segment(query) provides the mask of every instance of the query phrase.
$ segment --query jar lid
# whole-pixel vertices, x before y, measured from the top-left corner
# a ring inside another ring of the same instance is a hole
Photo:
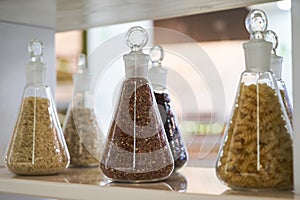
[[[167,69],[164,68],[161,64],[162,61],[164,57],[164,51],[162,47],[158,45],[153,47],[150,50],[150,59],[152,62],[152,66],[149,70],[149,78],[153,86],[154,90],[166,89],[167,73]]]
[[[260,72],[269,70],[270,66],[272,43],[268,42],[264,40],[264,32],[266,31],[268,23],[267,18],[265,14],[262,10],[256,9],[250,12],[247,16],[245,20],[246,29],[250,34],[250,40],[242,45],[245,53],[246,69],[247,71]]]
[[[42,62],[42,57],[43,53],[44,45],[40,40],[34,39],[29,43],[28,47],[28,51],[30,55],[31,59],[31,60],[26,66],[26,76],[27,84],[45,84],[46,80],[46,70],[47,66],[46,64]]]
[[[271,70],[275,75],[276,79],[281,79],[282,67],[283,57],[277,55],[276,50],[278,46],[278,38],[277,34],[273,31],[271,30],[267,30],[264,34],[264,39],[267,41],[271,42],[273,46],[272,47],[271,64]]]

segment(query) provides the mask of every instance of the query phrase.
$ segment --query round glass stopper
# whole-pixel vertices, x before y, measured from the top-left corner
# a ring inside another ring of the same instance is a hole
[[[245,20],[245,25],[247,30],[250,34],[252,38],[258,39],[262,39],[263,37],[263,32],[265,32],[267,28],[268,22],[266,15],[263,11],[258,9],[254,9],[248,14]]]
[[[44,44],[40,41],[36,39],[34,39],[29,43],[28,47],[28,51],[32,58],[33,57],[41,57],[43,54]]]
[[[264,39],[267,41],[272,43],[272,46],[274,53],[276,49],[277,49],[278,45],[278,38],[277,34],[273,31],[271,30],[267,30],[264,34]]]
[[[131,28],[130,28],[126,34],[126,41],[127,45],[135,51],[139,50],[146,45],[148,41],[148,36],[149,38],[147,31],[143,28],[139,26],[135,26]]]
[[[154,46],[150,49],[150,58],[153,63],[161,63],[164,57],[164,52],[162,47],[158,45]]]

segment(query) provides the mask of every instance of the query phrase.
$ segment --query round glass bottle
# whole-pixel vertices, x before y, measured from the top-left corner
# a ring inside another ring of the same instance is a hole
[[[281,72],[282,74],[282,67],[283,57],[279,56],[276,54],[276,50],[278,46],[278,38],[277,34],[273,31],[271,30],[269,30],[264,33],[264,39],[267,41],[272,42],[273,46],[271,57],[271,71],[274,73],[277,84],[280,91],[285,108],[291,124],[291,125],[293,129],[293,110],[286,87],[285,83],[282,79]]]
[[[149,80],[151,81],[154,91],[155,98],[158,105],[159,110],[164,126],[164,127],[168,140],[172,153],[175,164],[175,170],[177,170],[184,166],[188,158],[188,154],[179,128],[178,126],[176,117],[171,106],[171,102],[169,94],[166,88],[167,73],[167,69],[162,67],[161,63],[164,57],[164,52],[161,46],[155,46],[150,49],[150,58],[152,62],[152,66],[149,70]]]
[[[19,175],[44,175],[57,174],[67,168],[69,164],[69,154],[61,128],[59,122],[51,90],[46,84],[46,64],[42,62],[43,48],[43,44],[37,40],[32,40],[28,48],[32,60],[26,66],[26,76],[27,84],[24,90],[22,102],[12,137],[7,150],[6,159],[6,167],[12,172]]]
[[[270,60],[272,44],[263,40],[263,33],[266,29],[267,24],[267,20],[263,11],[259,10],[253,10],[248,15],[246,21],[247,30],[252,34],[250,41],[243,44],[245,54],[246,66],[246,70],[242,73],[234,106],[225,130],[225,133],[217,161],[216,172],[218,177],[224,184],[233,189],[254,190],[263,190],[288,189],[293,187],[293,172],[292,131],[280,94],[274,75],[270,70]]]
[[[78,61],[78,70],[74,78],[75,83],[74,86],[74,91],[72,100],[69,105],[64,124],[63,129],[64,134],[66,141],[70,154],[70,165],[73,167],[79,167],[98,166],[102,150],[103,150],[103,135],[99,126],[94,112],[93,103],[93,94],[91,90],[91,76],[86,65],[86,58],[84,54],[80,54]]]
[[[148,69],[149,55],[143,53],[142,48],[147,43],[148,35],[146,31],[141,27],[132,27],[127,33],[126,37],[128,46],[133,50],[131,52],[123,56],[125,67],[126,77],[123,82],[119,96],[118,104],[116,107],[109,130],[105,146],[100,165],[104,175],[109,179],[113,181],[126,182],[150,182],[163,180],[169,177],[173,171],[174,167],[174,162],[155,100],[152,87],[148,79]]]

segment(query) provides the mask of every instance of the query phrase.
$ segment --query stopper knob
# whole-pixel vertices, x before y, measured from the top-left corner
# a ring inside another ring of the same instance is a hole
[[[44,44],[40,41],[36,39],[34,39],[29,43],[28,47],[28,51],[31,57],[41,57],[43,54]]]
[[[139,26],[135,26],[131,28],[130,28],[126,34],[126,42],[129,47],[134,51],[138,51],[139,50],[147,44],[149,36],[146,30],[143,28]]]
[[[250,34],[250,37],[256,39],[263,39],[263,32],[265,32],[267,28],[268,22],[266,15],[263,10],[258,9],[254,9],[248,14],[245,20],[245,25],[247,30]]]
[[[86,65],[86,58],[85,54],[79,54],[78,59],[78,67],[81,69],[85,69]]]
[[[264,39],[267,41],[272,43],[272,47],[273,53],[276,53],[276,50],[278,46],[278,38],[277,34],[273,31],[271,30],[267,30],[264,34]]]
[[[150,59],[153,64],[157,63],[160,64],[161,64],[162,61],[164,57],[164,52],[163,48],[159,45],[155,45],[157,46],[153,46],[150,50]]]

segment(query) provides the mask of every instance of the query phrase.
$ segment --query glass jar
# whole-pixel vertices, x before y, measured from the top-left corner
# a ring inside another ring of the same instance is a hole
[[[19,175],[44,175],[57,174],[67,168],[69,164],[69,154],[58,118],[50,87],[46,86],[46,64],[42,62],[43,48],[43,44],[37,40],[32,40],[28,48],[32,60],[26,66],[26,74],[27,84],[24,90],[22,102],[11,140],[6,153],[6,167],[12,172]]]
[[[230,188],[235,189],[250,190],[291,189],[293,186],[293,162],[292,131],[288,117],[284,107],[274,75],[270,70],[270,60],[272,44],[263,40],[263,33],[266,28],[266,17],[263,11],[259,10],[254,10],[248,14],[246,21],[247,29],[252,35],[250,41],[243,44],[245,54],[246,66],[246,70],[242,73],[234,105],[225,130],[225,133],[217,161],[216,172],[219,179]]]
[[[163,121],[165,130],[175,163],[175,170],[177,170],[184,166],[188,159],[188,155],[177,121],[177,119],[171,105],[171,100],[168,91],[166,87],[167,73],[168,73],[166,68],[162,67],[161,63],[164,57],[164,52],[162,46],[155,46],[150,49],[150,58],[152,62],[152,66],[149,70],[149,78],[153,86],[155,98],[160,112],[160,115]]]
[[[277,34],[273,31],[271,30],[269,30],[264,33],[264,37],[266,41],[272,42],[273,46],[271,57],[271,71],[274,73],[275,77],[285,108],[291,124],[291,125],[293,129],[293,109],[287,90],[285,83],[283,80],[281,75],[282,71],[282,67],[283,57],[279,56],[276,54],[276,50],[278,46],[278,38]]]
[[[84,54],[80,54],[78,61],[78,70],[75,76],[74,81],[75,79],[73,98],[69,105],[64,124],[63,129],[64,134],[66,141],[70,154],[70,165],[73,167],[87,167],[98,166],[104,144],[103,139],[103,135],[99,126],[94,112],[93,103],[93,93],[91,90],[91,77],[86,66],[86,58]]]
[[[111,181],[128,182],[150,182],[163,180],[169,177],[173,171],[174,167],[174,162],[156,103],[152,87],[148,79],[148,67],[149,55],[143,53],[142,48],[147,43],[148,37],[147,32],[141,27],[132,27],[127,33],[127,44],[131,47],[132,51],[124,56],[126,77],[122,85],[117,106],[111,122],[103,154],[101,159],[100,166],[104,175]]]

